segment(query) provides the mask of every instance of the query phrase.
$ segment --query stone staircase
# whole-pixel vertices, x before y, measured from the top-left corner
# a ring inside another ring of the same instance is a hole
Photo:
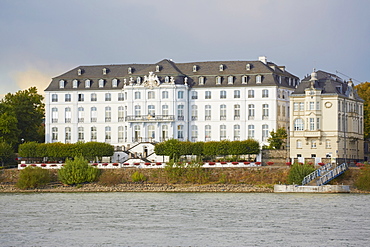
[[[305,177],[302,181],[302,185],[317,186],[321,186],[326,184],[333,179],[344,173],[348,168],[348,164],[344,163],[338,166],[333,166],[333,165],[329,163],[321,167]]]

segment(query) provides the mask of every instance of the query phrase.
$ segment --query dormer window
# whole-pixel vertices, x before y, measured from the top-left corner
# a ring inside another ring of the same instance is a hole
[[[65,86],[65,81],[64,80],[60,80],[59,83],[59,88],[64,88]]]
[[[233,84],[234,77],[233,76],[229,76],[228,79],[228,84]]]
[[[128,69],[128,74],[132,74],[132,68],[130,66]]]
[[[202,76],[198,78],[199,85],[204,85],[204,77]]]
[[[219,67],[219,71],[223,71],[224,69],[224,65],[221,64]]]
[[[257,75],[256,78],[256,83],[260,84],[261,82],[262,84],[262,76],[261,75]]]
[[[158,65],[157,64],[155,72],[160,72],[160,66]]]
[[[141,77],[137,77],[137,83],[140,84],[141,82]]]
[[[82,70],[80,69],[77,70],[77,75],[81,75],[82,74]]]
[[[77,88],[78,86],[78,80],[74,79],[76,80],[73,80],[73,88]]]
[[[99,81],[99,88],[103,88],[104,86],[104,81],[105,80],[101,79]]]
[[[117,79],[113,79],[112,82],[112,87],[116,88],[118,85],[118,80]]]
[[[91,82],[88,78],[86,81],[85,79],[85,88],[90,88],[91,86]]]
[[[222,79],[220,76],[217,76],[216,79],[216,85],[221,85]]]
[[[242,76],[242,84],[247,84],[248,82],[248,76]]]
[[[246,69],[248,72],[251,68],[251,65],[250,64],[246,64]]]
[[[107,69],[105,68],[103,68],[103,75],[106,75],[107,73]]]
[[[197,72],[197,65],[194,65],[193,68],[193,72]]]
[[[169,76],[166,76],[165,79],[165,83],[169,83]]]

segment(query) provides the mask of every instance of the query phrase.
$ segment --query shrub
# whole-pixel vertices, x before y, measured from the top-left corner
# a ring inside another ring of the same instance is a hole
[[[39,167],[28,166],[20,172],[20,175],[17,183],[16,184],[17,187],[21,189],[28,189],[39,188],[43,187],[50,182],[51,178],[49,171],[41,168]]]
[[[67,158],[65,166],[62,167],[58,172],[58,176],[61,182],[65,184],[72,185],[80,184],[82,183],[95,181],[98,178],[99,174],[99,170],[96,168],[88,165],[88,161],[86,160],[81,156],[76,156],[74,160],[70,160],[68,159]]]
[[[315,170],[315,168],[311,165],[310,164],[294,163],[291,167],[289,171],[288,178],[288,183],[291,184],[301,184],[304,177],[306,176]]]
[[[148,178],[143,174],[137,171],[135,172],[131,175],[131,178],[134,183],[135,182],[142,182],[147,181]]]
[[[370,165],[366,165],[362,167],[359,175],[355,182],[355,186],[359,189],[361,190],[370,191]]]

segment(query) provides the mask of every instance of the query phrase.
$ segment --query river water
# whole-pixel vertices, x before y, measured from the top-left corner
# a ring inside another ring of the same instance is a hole
[[[0,246],[370,246],[370,194],[301,194],[215,193],[119,193],[40,193],[0,194]]]

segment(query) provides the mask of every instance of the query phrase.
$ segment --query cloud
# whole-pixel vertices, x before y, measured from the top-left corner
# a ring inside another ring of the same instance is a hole
[[[35,87],[38,89],[38,93],[43,95],[44,94],[44,90],[48,85],[50,82],[52,75],[42,72],[39,70],[35,68],[29,68],[27,69],[22,71],[18,71],[13,74],[13,78],[20,89],[21,90],[27,89],[31,87]]]

